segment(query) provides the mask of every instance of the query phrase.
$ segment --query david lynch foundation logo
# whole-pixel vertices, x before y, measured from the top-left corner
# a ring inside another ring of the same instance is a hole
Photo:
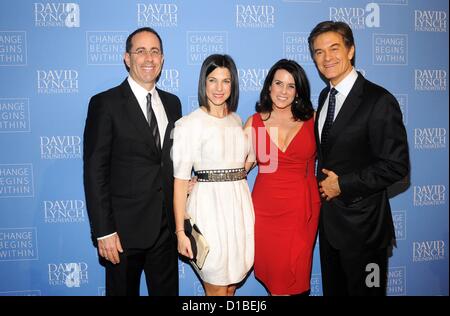
[[[387,286],[386,293],[389,296],[399,296],[406,295],[406,269],[405,265],[400,267],[389,267],[388,272]]]
[[[446,186],[441,184],[427,184],[429,185],[414,186],[413,190],[414,198],[413,202],[414,206],[418,207],[429,206],[435,206],[444,205],[446,202]]]
[[[446,11],[421,10],[414,10],[415,24],[415,31],[424,32],[447,32],[448,24],[448,19]]]
[[[185,279],[186,277],[185,263],[183,263],[183,262],[179,260],[178,263],[178,267],[179,279]]]
[[[238,71],[240,90],[246,92],[251,91],[258,92],[262,89],[264,82],[269,70],[264,68],[239,68]]]
[[[311,275],[310,286],[310,296],[320,296],[322,292],[322,288],[321,283],[322,285],[321,278],[321,274],[313,274]]]
[[[447,132],[446,128],[441,128],[436,127],[432,128],[414,128],[414,148],[418,150],[431,150],[446,149],[446,144]]]
[[[447,91],[447,70],[441,69],[414,69],[415,81],[415,90],[424,91]]]
[[[424,262],[441,260],[445,260],[445,240],[434,240],[432,241],[417,241],[413,242],[413,262]]]
[[[373,34],[373,65],[408,65],[408,34]]]
[[[0,164],[0,198],[23,197],[33,197],[34,195],[33,166],[30,162],[26,164]]]
[[[35,26],[38,27],[68,27],[66,28],[80,27],[80,6],[76,3],[60,3],[56,2],[48,3],[40,2],[38,3],[34,3],[34,8]]]
[[[44,200],[42,205],[44,213],[44,222],[50,224],[80,223],[85,222],[86,214],[85,202],[82,200]]]
[[[123,57],[125,50],[125,43],[129,32],[121,31],[88,31],[86,34],[87,60],[87,65],[123,65]]]
[[[273,28],[275,25],[275,7],[271,5],[262,5],[250,4],[252,5],[236,4],[236,28]]]
[[[40,139],[41,155],[41,159],[82,159],[82,141],[81,137],[77,136],[41,136]]]
[[[173,3],[137,3],[137,23],[139,27],[144,27],[148,26],[153,27],[178,27],[178,6]]]
[[[395,232],[396,240],[405,240],[406,238],[406,211],[393,211],[392,213],[393,221]]]
[[[78,77],[78,71],[71,69],[64,69],[60,70],[37,70],[37,92],[40,94],[62,94],[77,93],[79,92]]]
[[[303,32],[283,32],[283,54],[286,59],[294,60],[303,65],[307,64],[312,66],[313,62],[309,49],[308,39],[309,33]]]
[[[183,111],[183,113],[190,113],[197,109],[199,107],[198,96],[188,96],[187,111]]]
[[[0,228],[0,261],[13,261],[36,260],[38,259],[37,230],[35,227],[25,228]]]
[[[160,77],[157,84],[161,89],[172,93],[175,93],[179,91],[180,81],[180,75],[178,70],[176,69],[163,69]]]
[[[380,6],[376,3],[369,3],[364,7],[329,7],[329,16],[330,20],[337,21],[341,21],[346,23],[354,30],[359,30],[367,28],[376,28],[380,27]]]
[[[79,287],[88,283],[88,267],[87,263],[83,262],[72,262],[68,263],[52,263],[48,264],[48,278],[50,286],[60,286],[62,285],[68,287],[68,288]]]
[[[0,133],[9,133],[26,132],[30,132],[30,123],[29,98],[0,98]]]
[[[0,66],[22,66],[27,65],[27,35],[25,31],[0,31]]]
[[[212,31],[187,31],[187,65],[200,65],[206,57],[212,54],[224,54],[228,52],[228,32]]]

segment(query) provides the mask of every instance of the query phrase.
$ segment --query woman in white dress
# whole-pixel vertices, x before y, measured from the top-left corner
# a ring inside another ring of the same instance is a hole
[[[237,70],[234,62],[230,56],[214,54],[206,58],[201,67],[198,91],[199,108],[175,123],[173,151],[174,173],[174,208],[179,254],[193,259],[191,244],[184,231],[184,218],[192,218],[204,236],[210,248],[202,269],[195,268],[203,282],[206,296],[231,296],[235,293],[236,285],[246,277],[254,262],[254,213],[250,191],[246,179],[245,162],[249,152],[250,145],[244,133],[240,117],[235,113],[239,95],[239,88]],[[187,192],[192,170],[198,178],[188,198]]]

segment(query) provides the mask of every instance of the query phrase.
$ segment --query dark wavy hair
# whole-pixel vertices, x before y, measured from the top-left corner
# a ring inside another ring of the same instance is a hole
[[[344,41],[345,46],[350,49],[352,46],[355,47],[353,33],[349,25],[344,22],[338,21],[323,21],[316,25],[309,35],[308,39],[310,54],[314,60],[314,42],[316,38],[320,35],[324,33],[330,32],[334,32],[340,34]],[[356,52],[351,60],[352,67],[355,65],[355,60]]]
[[[198,98],[199,106],[203,106],[207,108],[208,112],[210,109],[206,92],[206,79],[210,73],[214,71],[217,68],[226,68],[229,70],[231,77],[231,92],[230,97],[226,100],[227,108],[228,112],[234,112],[237,110],[239,95],[239,86],[237,69],[235,64],[233,60],[229,55],[214,54],[207,57],[204,61],[201,67],[199,78],[198,89]]]
[[[293,76],[295,83],[296,95],[292,104],[291,107],[292,114],[295,120],[306,121],[312,117],[314,112],[310,97],[310,85],[308,79],[304,70],[296,61],[284,59],[281,59],[273,65],[269,71],[260,94],[260,98],[255,107],[257,113],[269,113],[269,118],[271,113],[273,110],[273,103],[271,98],[269,89],[273,81],[276,71],[282,69],[288,71]]]

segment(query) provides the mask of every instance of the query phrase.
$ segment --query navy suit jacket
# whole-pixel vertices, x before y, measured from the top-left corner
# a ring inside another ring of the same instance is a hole
[[[385,89],[367,80],[359,72],[357,79],[336,118],[329,133],[325,148],[318,147],[318,182],[326,177],[321,171],[323,167],[338,174],[341,194],[328,202],[323,199],[321,210],[319,232],[324,232],[332,246],[338,249],[355,249],[369,248],[374,249],[386,247],[395,236],[390,206],[386,188],[407,176],[409,169],[409,156],[406,131],[402,119],[402,114],[398,103],[394,96]],[[319,106],[317,112],[319,114],[327,97],[329,88],[324,88],[319,97]],[[315,133],[317,144],[319,144],[318,120],[315,122]]]

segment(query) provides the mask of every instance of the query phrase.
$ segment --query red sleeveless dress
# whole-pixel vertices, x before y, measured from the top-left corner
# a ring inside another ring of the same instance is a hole
[[[316,146],[314,132],[314,118],[307,120],[290,143],[285,152],[281,151],[271,140],[259,113],[255,113],[252,122],[255,133],[254,147],[259,168],[252,194],[255,213],[255,258],[254,269],[255,275],[267,288],[271,294],[297,294],[310,290],[310,280],[313,250],[316,238],[320,207],[320,200],[318,188],[314,172],[315,168]]]

